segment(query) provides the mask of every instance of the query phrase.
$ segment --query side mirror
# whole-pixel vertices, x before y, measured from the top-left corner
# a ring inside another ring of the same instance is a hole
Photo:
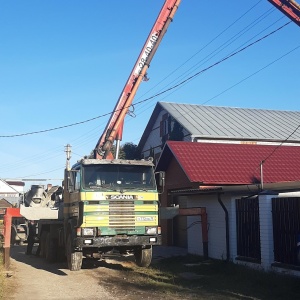
[[[64,182],[66,185],[65,189],[66,188],[69,192],[72,192],[74,190],[73,179],[72,173],[69,171],[65,170],[65,177]]]
[[[159,174],[159,186],[163,188],[164,188],[165,184],[165,173],[164,171],[160,171]]]
[[[159,193],[163,193],[164,192],[165,182],[165,173],[164,171],[160,171],[160,172],[155,173],[156,182],[159,192]]]

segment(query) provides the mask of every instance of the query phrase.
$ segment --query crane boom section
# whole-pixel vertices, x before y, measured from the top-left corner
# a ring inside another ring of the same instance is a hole
[[[294,22],[299,26],[300,26],[300,6],[296,1],[292,0],[267,0],[282,12]]]
[[[112,145],[116,139],[121,140],[124,120],[126,114],[133,101],[133,99],[141,82],[145,77],[151,61],[166,31],[176,12],[181,0],[166,0],[154,24],[134,66],[122,91],[112,114],[101,137],[100,137],[95,148],[95,158],[101,159],[104,158],[112,158],[110,151]]]

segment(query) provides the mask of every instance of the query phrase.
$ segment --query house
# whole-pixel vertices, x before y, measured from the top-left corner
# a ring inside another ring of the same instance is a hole
[[[300,177],[299,160],[300,148],[299,111],[287,111],[222,107],[158,102],[145,129],[138,146],[143,158],[153,157],[157,165],[156,171],[166,171],[166,186],[161,198],[163,208],[174,206],[180,208],[205,208],[207,214],[208,256],[212,258],[229,260],[265,270],[275,269],[280,270],[284,266],[294,269],[298,269],[297,237],[300,230]],[[173,219],[161,220],[163,236],[163,244],[184,247],[191,253],[203,255],[205,251],[201,216],[178,216]],[[282,230],[282,225],[290,230]]]
[[[8,208],[14,207],[13,206],[10,202],[3,198],[1,199],[0,197],[0,211],[3,211],[3,209]]]
[[[161,207],[170,207],[177,204],[181,208],[188,208],[193,209],[201,207],[205,208],[207,214],[208,248],[208,256],[212,258],[227,260],[264,270],[272,270],[300,275],[297,256],[297,240],[300,230],[300,147],[289,146],[224,143],[196,143],[177,141],[167,141],[157,164],[156,171],[166,171],[166,187],[161,199]],[[200,255],[204,254],[202,227],[200,216],[178,216],[173,219],[161,221],[163,236],[163,243],[187,248],[189,253]]]
[[[21,181],[17,181],[7,180],[0,179],[0,199],[4,199],[5,200],[14,206],[18,205],[21,199],[24,192],[24,187],[25,183]]]
[[[158,102],[155,107],[141,138],[138,147],[142,157],[146,158],[152,156],[157,161],[164,145],[167,140],[177,140],[193,142],[243,143],[252,144],[279,144],[283,141],[288,138],[288,142],[284,145],[300,145],[300,130],[293,132],[299,125],[300,115],[300,111],[286,111],[259,109],[238,108],[183,104],[162,102]]]

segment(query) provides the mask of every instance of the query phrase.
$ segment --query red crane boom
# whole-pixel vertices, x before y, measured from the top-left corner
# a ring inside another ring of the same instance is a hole
[[[98,141],[95,148],[94,155],[95,158],[100,159],[106,158],[110,159],[114,158],[111,152],[111,148],[115,140],[122,141],[122,135],[124,120],[126,114],[133,101],[133,99],[141,82],[145,77],[151,61],[165,33],[177,10],[181,0],[166,0],[154,24],[135,64],[121,93],[118,101],[110,118],[102,135]]]
[[[296,1],[292,0],[267,0],[282,12],[294,22],[299,26],[300,26],[300,6]]]
[[[122,91],[114,109],[103,133],[96,144],[94,152],[94,157],[98,159],[108,158],[109,159],[113,159],[111,148],[114,142],[122,140],[122,135],[125,116],[133,102],[134,97],[141,82],[145,77],[151,61],[165,33],[177,10],[181,0],[166,0],[154,24],[136,62]],[[291,19],[295,23],[300,26],[300,5],[294,0],[267,0],[273,5]]]

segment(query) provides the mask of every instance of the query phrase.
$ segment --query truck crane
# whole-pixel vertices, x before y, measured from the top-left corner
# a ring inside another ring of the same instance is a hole
[[[161,10],[154,25],[149,34],[137,60],[120,95],[119,99],[108,122],[104,131],[97,143],[95,149],[94,157],[98,159],[105,158],[113,158],[111,151],[111,147],[116,139],[117,142],[116,158],[118,158],[119,141],[122,140],[123,125],[125,116],[132,103],[138,88],[142,80],[146,78],[148,68],[149,68],[151,61],[165,33],[176,12],[181,0],[167,0]]]
[[[42,200],[32,191],[26,205],[21,206],[20,211],[28,220],[37,220],[41,247],[41,255],[46,257],[47,261],[54,261],[66,254],[69,269],[73,271],[81,269],[83,256],[97,258],[110,251],[121,254],[134,255],[137,266],[148,267],[152,259],[152,246],[161,245],[161,232],[159,224],[159,211],[158,188],[164,184],[164,173],[155,174],[153,160],[134,160],[118,159],[118,154],[114,158],[111,151],[114,140],[121,141],[124,119],[140,84],[145,77],[151,61],[178,8],[181,0],[165,0],[165,1],[123,89],[108,123],[95,148],[93,158],[84,158],[71,167],[69,166],[70,150],[67,150],[67,161],[63,185],[63,202],[54,197],[51,202],[46,196],[49,201],[44,205],[40,204]],[[35,189],[43,194],[39,187]]]
[[[142,160],[124,160],[118,159],[119,141],[117,145],[116,158],[112,154],[111,149],[115,140],[120,141],[122,137],[124,119],[132,103],[137,90],[141,82],[145,77],[151,61],[178,8],[181,0],[166,0],[150,32],[124,87],[102,135],[96,145],[93,159],[83,159],[65,172],[64,189],[64,238],[66,246],[66,254],[70,270],[77,270],[81,268],[82,256],[100,254],[113,250],[122,253],[133,253],[138,266],[146,267],[150,265],[152,257],[152,246],[161,244],[161,236],[158,211],[159,203],[153,162]],[[161,172],[159,181],[163,184],[164,174]]]

